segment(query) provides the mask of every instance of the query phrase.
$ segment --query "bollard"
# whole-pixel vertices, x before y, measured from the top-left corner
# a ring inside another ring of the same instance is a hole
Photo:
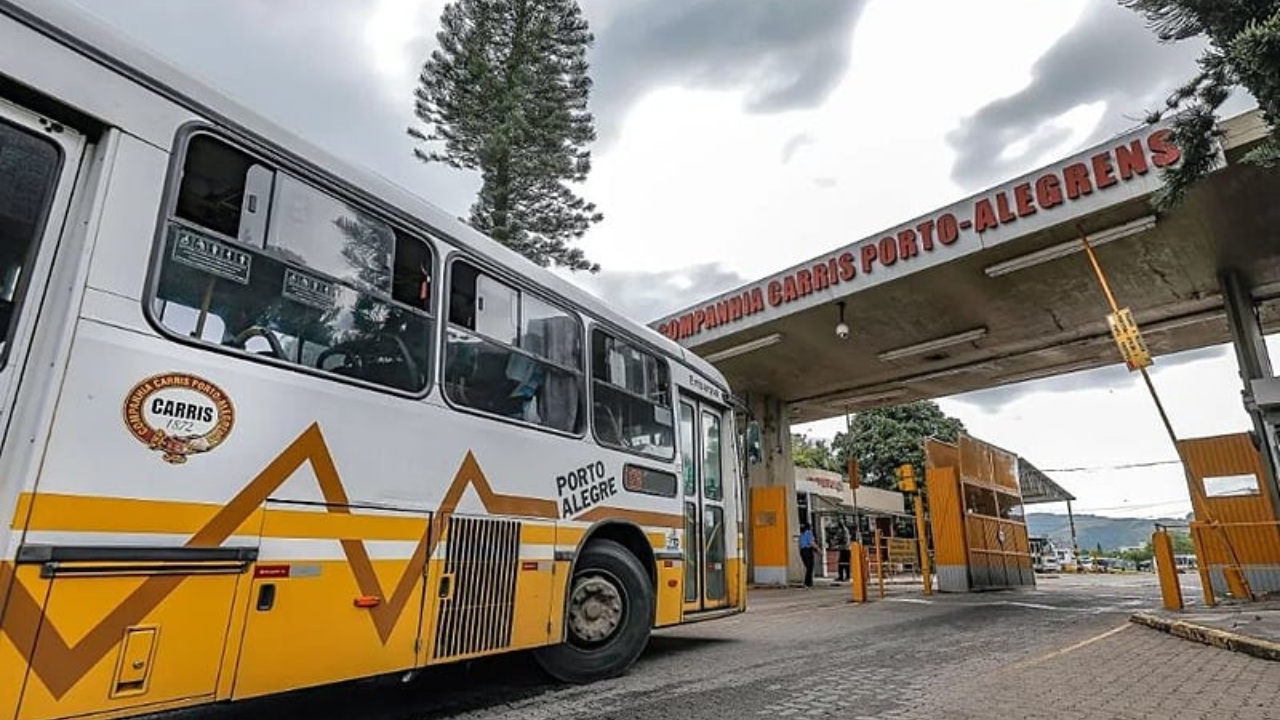
[[[1153,533],[1152,540],[1155,562],[1159,580],[1164,609],[1176,611],[1183,609],[1183,601],[1174,554],[1172,540],[1165,529],[1161,528]]]
[[[1217,602],[1208,565],[1207,563],[1197,562],[1197,570],[1201,579],[1202,590],[1206,607],[1215,607]],[[1203,534],[1204,525],[1194,521],[1190,526],[1191,536],[1197,558],[1208,558],[1205,550]]]
[[[867,603],[867,567],[865,550],[861,543],[853,543],[850,548],[851,560],[850,565],[851,573],[852,603]]]
[[[921,494],[917,493],[914,500],[916,520],[917,538],[917,545],[923,584],[923,595],[932,595],[933,591],[927,539],[922,498]]]
[[[885,579],[884,566],[886,553],[882,547],[883,538],[880,530],[877,528],[874,534],[874,546],[879,596],[882,600],[885,596]]]

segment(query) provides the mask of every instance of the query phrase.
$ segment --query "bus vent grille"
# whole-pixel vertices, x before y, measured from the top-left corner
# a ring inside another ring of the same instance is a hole
[[[507,648],[511,644],[517,577],[519,571],[520,523],[516,521],[458,517],[451,517],[449,521],[444,572],[453,576],[454,587],[450,597],[441,599],[433,657],[440,659],[464,656]]]

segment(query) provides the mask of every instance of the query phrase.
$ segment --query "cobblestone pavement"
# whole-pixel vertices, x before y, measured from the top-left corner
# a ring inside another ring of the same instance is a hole
[[[355,684],[201,713],[219,718],[302,717],[329,720],[518,720],[609,718],[616,720],[794,718],[900,719],[1077,718],[1083,719],[1194,718],[1280,718],[1280,665],[1193,643],[1128,623],[1128,613],[1159,603],[1153,576],[1067,576],[1042,580],[1037,591],[926,597],[897,587],[887,599],[861,607],[846,603],[847,588],[754,591],[749,612],[734,618],[658,632],[643,658],[627,676],[583,687],[556,686],[545,679],[527,656],[519,655],[428,672],[406,685]]]

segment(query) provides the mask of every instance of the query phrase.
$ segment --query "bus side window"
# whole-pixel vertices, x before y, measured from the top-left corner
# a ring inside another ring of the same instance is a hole
[[[602,444],[626,449],[667,460],[674,458],[674,418],[672,409],[669,372],[666,363],[654,354],[636,347],[597,328],[592,330],[591,339],[593,389],[593,424],[597,439]]]
[[[350,205],[284,173],[269,169],[251,156],[212,137],[197,135],[190,140],[171,220],[167,224],[152,315],[174,334],[240,352],[410,392],[422,391],[428,384],[433,320],[430,313],[432,258],[430,247],[362,209]]]
[[[455,261],[451,267],[444,391],[453,403],[486,413],[532,423],[571,433],[580,433],[584,424],[582,408],[584,392],[583,356],[580,324],[572,315],[498,279],[489,276],[465,261]]]

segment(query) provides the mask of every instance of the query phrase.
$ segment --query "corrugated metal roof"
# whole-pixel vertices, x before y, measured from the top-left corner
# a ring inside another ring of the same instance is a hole
[[[1074,501],[1076,498],[1024,458],[1018,457],[1018,471],[1023,500],[1026,505],[1055,502]]]

